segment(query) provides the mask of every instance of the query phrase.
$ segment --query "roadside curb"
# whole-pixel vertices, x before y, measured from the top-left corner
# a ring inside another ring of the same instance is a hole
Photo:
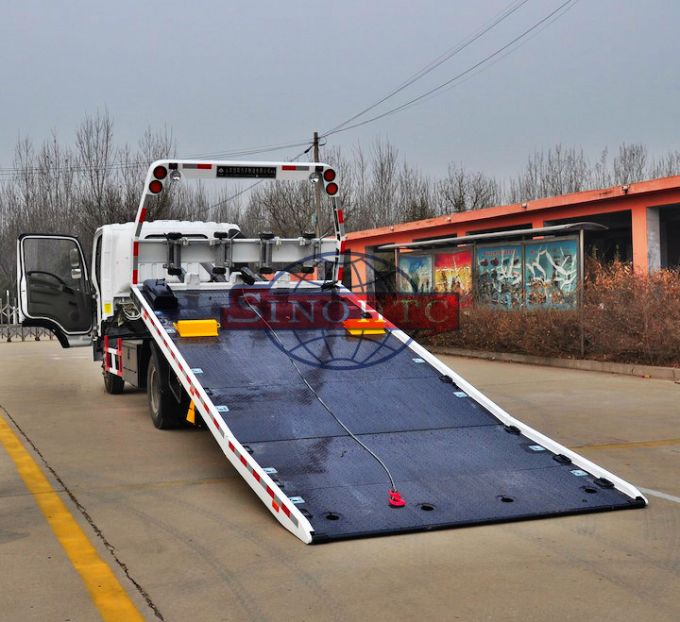
[[[512,353],[492,352],[470,350],[448,347],[433,347],[428,349],[434,354],[458,356],[496,361],[519,363],[587,371],[592,371],[674,381],[680,383],[680,368],[622,363],[608,362],[583,359],[568,359],[545,357]]]

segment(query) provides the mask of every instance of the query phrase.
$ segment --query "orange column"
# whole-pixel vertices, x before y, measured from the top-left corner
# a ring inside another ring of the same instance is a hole
[[[633,206],[631,213],[632,236],[633,256],[633,265],[635,272],[645,273],[649,273],[648,252],[647,208],[645,205],[644,205]]]
[[[346,265],[344,269],[345,271],[349,270],[351,272],[352,286],[352,290],[360,293],[364,292],[366,283],[368,276],[366,272],[366,262],[363,256],[366,251],[365,245],[353,241],[346,246],[351,250],[352,253],[356,253],[359,255],[353,255],[349,258],[353,265]]]

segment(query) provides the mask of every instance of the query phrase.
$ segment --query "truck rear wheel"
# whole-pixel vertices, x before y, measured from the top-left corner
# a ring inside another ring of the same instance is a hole
[[[123,392],[125,383],[123,378],[105,371],[103,373],[104,379],[104,383],[106,391],[110,394],[120,394]]]
[[[161,361],[155,349],[152,350],[147,372],[147,393],[150,415],[155,427],[159,429],[173,429],[178,427],[185,421],[185,415],[182,411],[182,404],[178,403],[168,384],[168,365]]]

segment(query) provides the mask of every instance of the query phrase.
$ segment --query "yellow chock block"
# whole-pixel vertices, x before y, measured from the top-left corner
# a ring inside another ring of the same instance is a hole
[[[195,405],[193,401],[191,401],[186,417],[186,421],[194,425],[195,425],[196,421],[195,409]]]
[[[208,319],[206,320],[181,320],[174,323],[175,328],[180,337],[205,337],[218,336],[219,322],[213,319]]]
[[[353,336],[376,335],[384,334],[386,331],[385,321],[381,319],[373,318],[362,319],[348,319],[343,322],[343,326],[348,333]]]

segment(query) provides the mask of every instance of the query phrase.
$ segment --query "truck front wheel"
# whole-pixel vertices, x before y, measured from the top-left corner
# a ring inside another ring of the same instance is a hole
[[[147,394],[151,418],[156,428],[161,429],[171,429],[179,427],[183,422],[185,417],[182,411],[182,406],[173,395],[168,383],[168,367],[160,359],[154,347],[149,361],[147,373]]]
[[[103,371],[105,390],[110,394],[119,394],[123,393],[125,383],[122,377],[112,374],[106,371]]]

